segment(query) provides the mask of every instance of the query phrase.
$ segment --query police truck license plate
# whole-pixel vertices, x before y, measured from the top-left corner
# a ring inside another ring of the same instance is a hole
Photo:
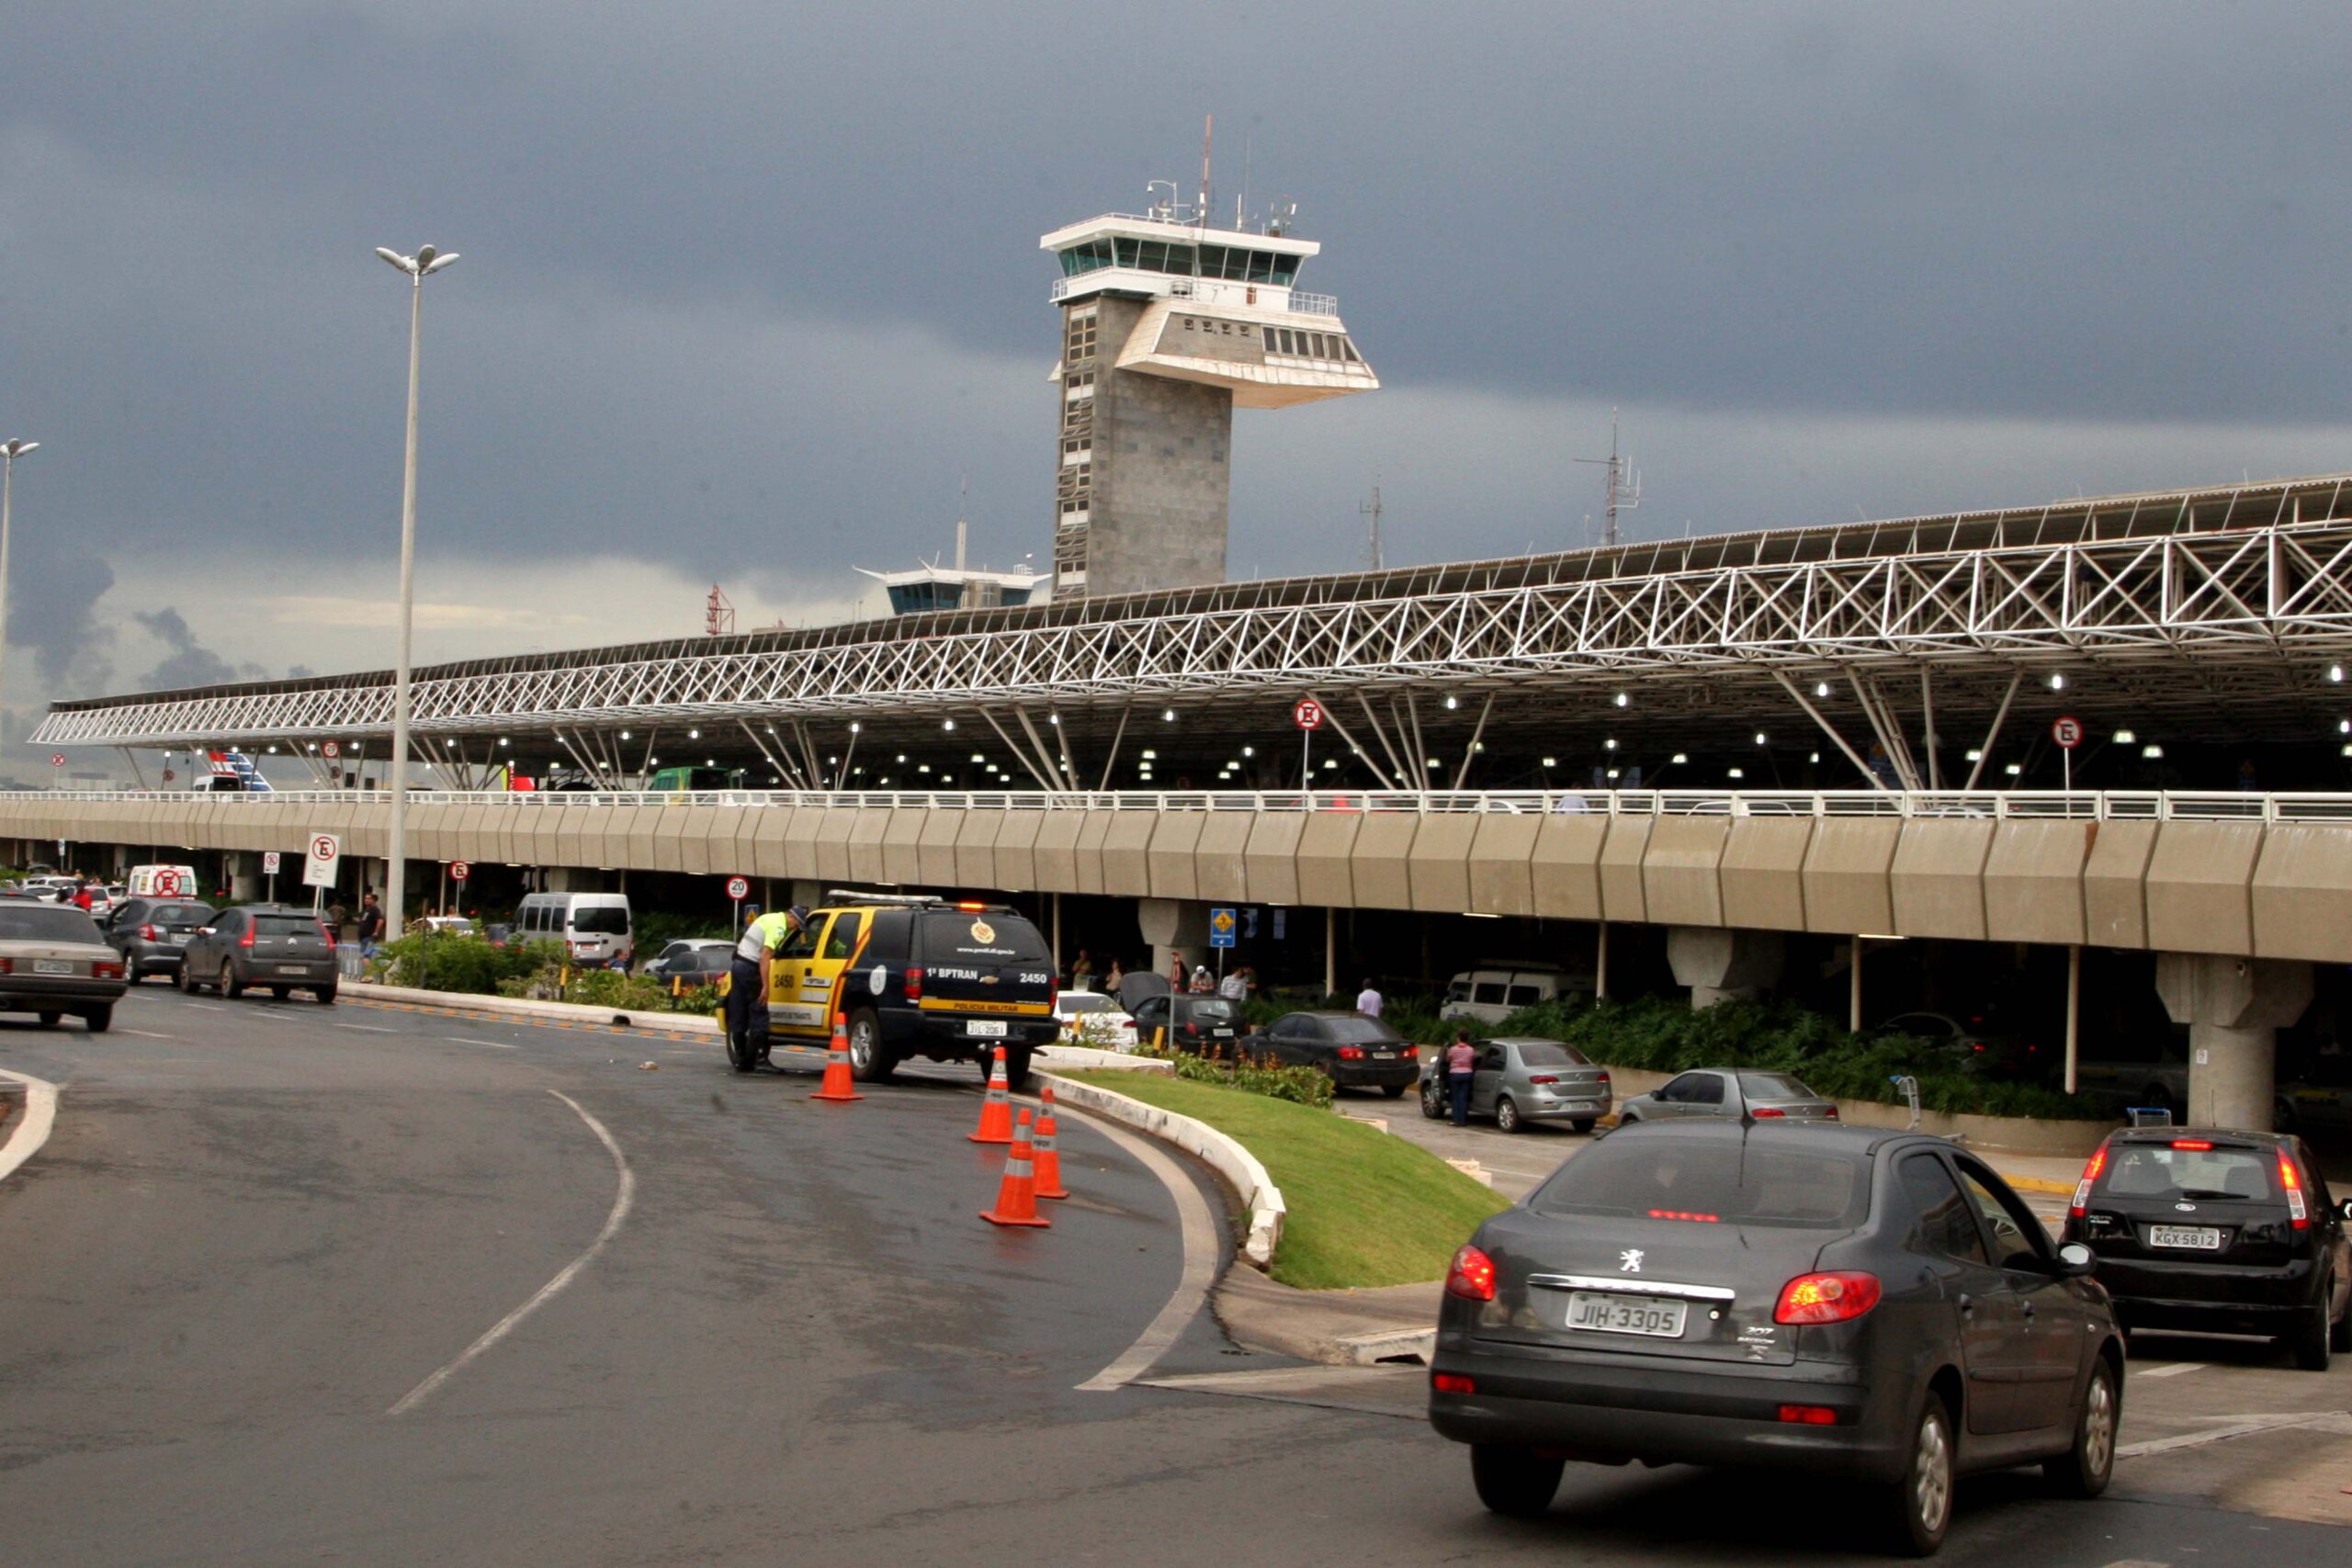
[[[1679,1338],[1683,1334],[1688,1303],[1638,1296],[1577,1292],[1569,1296],[1566,1326],[1574,1329]]]
[[[2221,1246],[2221,1232],[2218,1227],[2165,1225],[2150,1226],[2150,1245],[2156,1247],[2210,1250],[2218,1250]]]
[[[967,1025],[968,1032],[974,1037],[1004,1037],[1007,1032],[1007,1025],[1001,1021],[970,1021]]]

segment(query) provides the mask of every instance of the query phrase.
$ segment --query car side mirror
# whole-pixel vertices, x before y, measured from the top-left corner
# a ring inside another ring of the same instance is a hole
[[[2063,1245],[2057,1253],[2058,1271],[2061,1278],[2083,1278],[2092,1274],[2096,1267],[2096,1256],[2088,1247],[2078,1242]]]

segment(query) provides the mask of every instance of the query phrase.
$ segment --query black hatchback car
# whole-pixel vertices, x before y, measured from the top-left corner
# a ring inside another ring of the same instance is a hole
[[[107,942],[124,957],[130,982],[134,985],[151,975],[176,976],[183,964],[187,943],[192,936],[213,920],[216,912],[209,905],[187,900],[134,897],[117,907],[102,924]]]
[[[1231,1055],[1245,1029],[1240,1003],[1218,996],[1173,993],[1151,996],[1136,1004],[1132,1013],[1138,1041],[1158,1043],[1163,1037],[1170,1049],[1193,1054]]]
[[[2110,1134],[2087,1164],[2070,1206],[2064,1238],[2089,1246],[2127,1330],[2168,1329],[2276,1336],[2307,1370],[2326,1371],[2333,1351],[2352,1352],[2352,1241],[2346,1236],[2352,1200],[2339,1207],[2301,1138],[2289,1134],[2165,1127],[2125,1130]]]
[[[266,988],[281,1001],[295,989],[308,990],[321,1005],[336,1001],[339,975],[335,944],[320,917],[308,910],[280,905],[256,904],[222,909],[188,941],[176,978],[181,990],[191,993],[213,986],[225,999],[242,997],[248,988]]]
[[[1607,1134],[1512,1208],[1487,1222],[1457,1257],[1445,1286],[1431,1374],[1431,1423],[1441,1434],[1469,1445],[1479,1497],[1495,1511],[1534,1516],[1547,1510],[1566,1461],[1759,1466],[1860,1481],[1880,1488],[1892,1545],[1916,1554],[1935,1551],[1948,1529],[1955,1479],[1967,1472],[2038,1461],[2060,1490],[2084,1496],[2103,1491],[2111,1471],[2124,1377],[2124,1344],[2086,1247],[2057,1247],[1995,1171],[1941,1139],[1827,1123],[1724,1122],[1647,1124]]]
[[[1256,1043],[1281,1063],[1314,1067],[1325,1073],[1336,1088],[1372,1087],[1395,1099],[1417,1083],[1419,1072],[1417,1048],[1385,1021],[1355,1011],[1295,1011],[1275,1021]]]

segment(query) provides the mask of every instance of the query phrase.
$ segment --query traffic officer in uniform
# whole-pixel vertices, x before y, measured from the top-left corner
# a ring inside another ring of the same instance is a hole
[[[777,950],[806,926],[808,910],[797,906],[781,912],[760,914],[754,905],[731,961],[725,1012],[731,1050],[742,1059],[766,1060],[769,1047],[763,1017],[769,1005],[774,958]],[[755,1039],[753,1032],[755,1012],[763,1024]]]

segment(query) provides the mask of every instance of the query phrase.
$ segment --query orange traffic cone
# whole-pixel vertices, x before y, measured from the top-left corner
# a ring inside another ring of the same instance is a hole
[[[1052,1085],[1049,1081],[1042,1088],[1042,1105],[1035,1122],[1034,1142],[1035,1178],[1035,1196],[1042,1200],[1062,1200],[1071,1196],[1063,1187],[1057,1142],[1056,1101]]]
[[[984,1101],[978,1128],[967,1139],[985,1144],[1006,1144],[1012,1142],[1013,1121],[1007,1083],[1005,1048],[1001,1045],[995,1048]]]
[[[837,1013],[833,1018],[828,1057],[821,1086],[810,1098],[821,1100],[842,1102],[859,1100],[865,1097],[854,1090],[848,1053],[844,1017]]]
[[[995,1209],[981,1212],[981,1218],[999,1226],[1048,1227],[1051,1222],[1038,1214],[1036,1207],[1036,1182],[1034,1170],[1029,1111],[1021,1110],[1001,1183]]]

